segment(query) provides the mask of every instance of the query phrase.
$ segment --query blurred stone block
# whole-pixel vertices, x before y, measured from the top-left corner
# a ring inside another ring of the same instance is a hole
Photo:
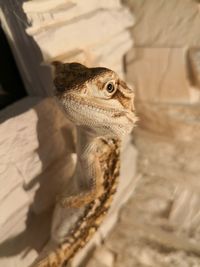
[[[200,157],[200,142],[191,142],[174,140],[170,139],[165,136],[161,136],[143,131],[138,129],[135,134],[135,142],[140,152],[139,154],[138,169],[140,172],[146,175],[155,175],[164,179],[166,179],[173,183],[177,183],[181,186],[187,186],[189,191],[190,190],[197,192],[200,192],[200,167],[199,163]]]
[[[145,0],[141,1],[135,0],[123,0],[123,2],[127,4],[135,14],[136,24],[132,29],[132,34],[133,34],[136,46],[147,47],[179,47],[198,46],[200,43],[200,28],[199,5],[197,1],[189,0],[178,0],[168,1],[167,5],[165,0]]]
[[[90,259],[86,266],[87,267],[110,267],[114,266],[114,256],[112,252],[102,247],[103,248],[98,248],[95,252],[92,258],[93,259]]]
[[[127,77],[128,81],[134,84],[136,88],[136,99],[142,101],[156,102],[165,103],[185,103],[190,102],[190,98],[189,81],[188,83],[185,61],[185,49],[177,48],[136,48],[136,57],[127,67]]]
[[[200,108],[199,104],[172,104],[152,103],[142,102],[138,101],[136,104],[136,108],[139,119],[138,125],[141,129],[157,135],[163,136],[164,139],[166,137],[172,140],[198,143],[199,139],[200,131],[200,124],[199,120],[200,114]]]

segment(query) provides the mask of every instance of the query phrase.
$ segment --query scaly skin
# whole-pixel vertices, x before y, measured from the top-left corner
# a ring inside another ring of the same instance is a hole
[[[90,189],[79,194],[68,197],[64,195],[60,196],[59,202],[63,207],[84,208],[84,212],[78,217],[76,222],[68,232],[63,240],[54,251],[49,251],[45,257],[35,262],[32,266],[37,267],[65,267],[69,261],[91,238],[98,228],[107,213],[112,202],[113,196],[116,192],[119,175],[120,163],[120,141],[123,136],[130,133],[136,121],[133,102],[134,92],[111,70],[104,68],[88,68],[78,63],[63,64],[59,62],[54,62],[55,70],[55,77],[54,82],[56,90],[55,96],[69,119],[77,126],[78,137],[77,146],[77,152],[78,162],[74,177],[82,175],[86,183],[90,184]]]

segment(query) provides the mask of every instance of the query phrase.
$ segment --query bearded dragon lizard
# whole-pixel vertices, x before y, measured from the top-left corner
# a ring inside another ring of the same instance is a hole
[[[77,164],[74,177],[81,176],[83,181],[88,184],[89,190],[84,191],[80,194],[67,197],[63,195],[59,198],[59,202],[62,206],[67,208],[71,207],[79,209],[82,208],[82,212],[69,230],[64,239],[55,250],[48,252],[44,258],[38,260],[32,265],[35,267],[64,267],[74,255],[89,241],[96,231],[103,220],[108,211],[117,188],[120,164],[120,141],[123,136],[131,132],[136,121],[134,106],[134,92],[118,76],[114,71],[102,67],[90,68],[78,63],[69,63],[53,62],[55,70],[54,84],[55,86],[55,96],[61,106],[69,119],[76,125],[77,131]]]

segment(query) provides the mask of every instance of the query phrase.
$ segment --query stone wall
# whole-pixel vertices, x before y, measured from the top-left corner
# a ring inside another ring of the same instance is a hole
[[[70,178],[73,172],[76,161],[75,146],[75,132],[71,123],[66,119],[53,100],[46,97],[52,94],[52,81],[51,72],[48,63],[54,60],[60,60],[66,62],[78,61],[89,66],[105,66],[118,72],[120,76],[124,76],[124,56],[133,44],[128,29],[133,23],[133,18],[127,8],[123,7],[120,1],[86,1],[72,0],[68,1],[64,0],[16,1],[10,0],[1,2],[1,9],[0,16],[4,30],[9,41],[22,76],[29,96],[0,112],[1,167],[0,212],[0,266],[9,267],[28,267],[40,253],[51,238],[52,213],[56,196],[64,186],[68,188],[72,182]],[[110,214],[98,233],[86,249],[90,249],[103,240],[117,219],[119,208],[129,197],[134,188],[135,182],[134,178],[135,174],[136,151],[129,137],[123,142],[121,180],[118,192]],[[82,258],[86,255],[85,249],[75,259],[72,265],[77,266]]]
[[[198,1],[188,0],[176,0],[172,1],[154,0],[131,1],[124,1],[134,13],[136,23],[131,31],[134,38],[134,48],[127,57],[127,77],[129,81],[135,84],[136,92],[136,106],[139,118],[138,127],[135,132],[134,141],[139,151],[138,164],[138,170],[141,175],[141,183],[137,188],[133,200],[132,208],[135,209],[135,219],[133,223],[139,227],[138,232],[140,247],[146,259],[145,265],[143,259],[135,254],[133,261],[142,266],[195,266],[199,266],[199,262],[194,256],[193,261],[190,253],[200,253],[199,247],[200,203],[199,193],[200,189],[200,146],[199,137],[200,123],[199,119],[200,113],[200,93],[199,89],[200,59],[200,11]],[[137,245],[133,242],[133,248]]]

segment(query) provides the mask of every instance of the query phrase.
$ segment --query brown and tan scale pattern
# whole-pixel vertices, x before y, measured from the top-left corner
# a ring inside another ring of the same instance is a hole
[[[83,215],[77,221],[77,222],[67,235],[63,243],[54,251],[49,253],[48,257],[38,263],[34,266],[41,267],[56,267],[60,266],[65,267],[71,258],[82,248],[83,248],[95,233],[102,222],[108,211],[111,205],[114,195],[116,191],[118,182],[120,167],[120,141],[116,139],[110,139],[108,145],[104,140],[104,152],[100,156],[99,160],[101,165],[103,176],[103,185],[104,191],[100,197],[94,200],[85,207],[85,211]]]

